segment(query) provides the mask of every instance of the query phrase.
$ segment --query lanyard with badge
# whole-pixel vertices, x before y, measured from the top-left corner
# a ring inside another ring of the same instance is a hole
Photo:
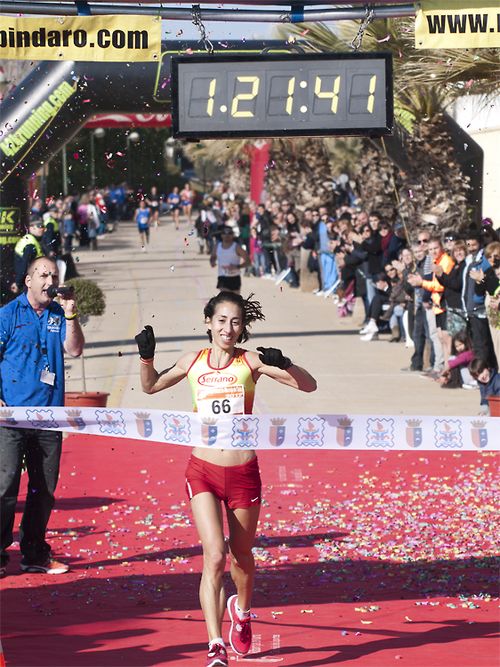
[[[46,360],[45,365],[40,374],[40,381],[45,384],[52,386],[54,386],[56,376],[54,372],[50,371],[50,366],[47,354],[47,329],[48,323],[43,315],[38,322],[40,329],[40,341],[41,345],[40,349],[42,356],[44,356]],[[48,318],[50,313],[46,313]]]

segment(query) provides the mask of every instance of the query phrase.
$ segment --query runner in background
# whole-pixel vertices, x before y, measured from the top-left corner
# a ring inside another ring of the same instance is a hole
[[[176,230],[180,229],[179,228],[179,217],[181,206],[181,198],[179,192],[179,188],[176,186],[174,186],[172,191],[167,198],[167,202],[168,206],[173,218]]]
[[[221,240],[213,245],[210,259],[210,263],[212,267],[218,266],[218,278],[216,288],[222,290],[229,291],[239,294],[241,287],[241,278],[240,273],[241,269],[250,266],[250,259],[247,253],[234,239],[234,232],[232,228],[228,226],[224,226],[221,232]]]
[[[194,192],[191,188],[190,184],[186,183],[183,189],[180,194],[181,200],[181,204],[183,213],[187,218],[188,224],[192,224],[192,210],[194,199]]]
[[[151,186],[149,194],[146,198],[146,202],[150,209],[151,213],[151,223],[156,227],[158,227],[160,223],[159,222],[160,196],[157,188],[154,184],[153,186]]]
[[[194,448],[186,470],[186,488],[203,551],[203,568],[199,593],[209,639],[206,667],[228,667],[228,658],[222,632],[222,622],[226,606],[223,579],[226,562],[226,552],[221,501],[225,507],[229,532],[230,572],[237,592],[226,601],[230,619],[229,643],[237,655],[246,655],[250,649],[252,636],[250,614],[255,568],[252,551],[261,503],[261,478],[255,450],[224,450],[199,446]],[[259,302],[230,292],[222,292],[209,300],[203,311],[211,347],[185,354],[170,368],[159,373],[154,367],[155,337],[152,327],[148,325],[136,338],[141,359],[140,370],[142,389],[149,394],[157,393],[187,379],[191,386],[194,410],[213,424],[221,414],[252,414],[256,381],[264,375],[282,384],[307,392],[316,391],[316,381],[307,371],[297,366],[278,349],[258,347],[260,354],[236,346],[248,340],[250,324],[265,318]]]
[[[134,220],[137,225],[139,233],[141,247],[143,252],[147,252],[147,245],[149,245],[151,212],[144,199],[139,202],[139,206],[134,213]]]

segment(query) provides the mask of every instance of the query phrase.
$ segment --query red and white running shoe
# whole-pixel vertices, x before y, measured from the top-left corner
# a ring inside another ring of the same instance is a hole
[[[229,633],[229,641],[232,648],[237,654],[242,656],[247,654],[250,649],[252,641],[252,633],[250,615],[244,619],[240,619],[236,611],[237,595],[232,595],[227,602],[227,607],[231,621],[231,625]]]
[[[211,646],[208,652],[207,657],[206,667],[228,667],[228,659],[226,650],[224,646],[220,644],[216,643]]]

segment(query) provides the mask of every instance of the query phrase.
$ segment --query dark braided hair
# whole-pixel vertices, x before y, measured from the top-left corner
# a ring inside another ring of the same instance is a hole
[[[251,300],[254,295],[252,292],[245,300],[241,295],[227,291],[221,291],[219,294],[211,298],[207,303],[204,309],[204,315],[206,319],[211,319],[214,315],[217,306],[222,303],[227,302],[237,305],[240,309],[242,316],[243,330],[237,341],[239,343],[247,341],[250,335],[248,328],[254,321],[265,319],[260,302],[256,300]],[[211,331],[207,329],[207,333],[211,343],[213,339]]]

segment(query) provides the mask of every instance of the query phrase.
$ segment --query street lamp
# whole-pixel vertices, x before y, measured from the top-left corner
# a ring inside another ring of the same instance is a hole
[[[99,126],[90,132],[90,167],[91,175],[90,179],[91,183],[91,187],[95,186],[96,179],[95,166],[95,138],[99,139],[103,138],[105,134],[105,130]]]
[[[132,172],[132,158],[130,144],[137,144],[140,140],[140,135],[137,131],[133,131],[128,133],[126,138],[127,146],[127,152],[128,176],[127,180],[129,181],[129,185],[133,188],[134,187],[133,183]]]

